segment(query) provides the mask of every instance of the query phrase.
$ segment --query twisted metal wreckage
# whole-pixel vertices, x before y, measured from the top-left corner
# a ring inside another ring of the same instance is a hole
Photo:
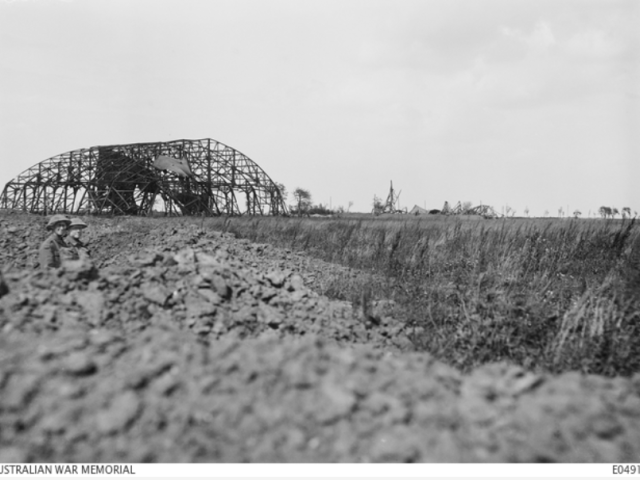
[[[6,184],[0,199],[0,208],[21,210],[41,214],[62,213],[75,214],[82,213],[128,215],[150,215],[155,209],[170,214],[197,215],[278,215],[288,213],[280,188],[255,162],[233,148],[211,139],[196,140],[179,140],[167,142],[99,146],[67,152],[45,160],[28,169]]]

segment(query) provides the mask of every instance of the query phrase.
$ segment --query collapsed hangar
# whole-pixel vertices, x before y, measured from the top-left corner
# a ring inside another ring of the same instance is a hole
[[[169,214],[196,215],[279,215],[287,213],[285,202],[279,187],[257,164],[240,152],[215,140],[207,138],[199,140],[178,140],[166,142],[98,146],[67,152],[45,160],[26,170],[6,184],[0,198],[0,208],[19,210],[46,215],[55,213],[78,214],[149,215],[157,210]]]

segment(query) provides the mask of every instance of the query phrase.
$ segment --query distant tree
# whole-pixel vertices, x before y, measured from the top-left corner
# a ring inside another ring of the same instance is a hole
[[[558,210],[558,216],[562,218],[563,216],[564,218],[564,211],[562,207],[561,206]]]
[[[617,208],[612,208],[611,213],[612,216],[614,217],[619,214],[619,212]]]
[[[549,211],[547,210],[544,211],[544,216],[547,217],[549,216]]]
[[[608,217],[612,216],[612,209],[609,207],[605,206],[601,206],[599,209],[599,211],[600,215],[604,218],[608,218]]]
[[[294,190],[293,194],[297,202],[297,206],[296,210],[299,215],[307,212],[311,205],[311,195],[309,191],[305,189],[299,187]]]
[[[631,209],[628,207],[624,207],[622,210],[622,214],[623,218],[630,217],[631,217]]]
[[[472,210],[473,206],[472,202],[468,201],[466,201],[461,204],[461,209],[463,213],[466,213]]]
[[[288,194],[285,185],[281,183],[275,182],[275,184],[279,190],[283,200],[285,203],[287,200],[287,198]]]
[[[349,212],[351,207],[353,206],[354,202],[350,200],[348,203],[347,213],[348,212]]]
[[[578,210],[575,210],[573,213],[574,218],[578,218],[580,217],[582,213]]]
[[[526,206],[524,210],[525,215],[528,217],[529,217],[529,212],[530,212],[528,208],[528,206]]]
[[[514,216],[516,211],[511,207],[507,205],[505,208],[505,213],[507,217],[512,217]]]

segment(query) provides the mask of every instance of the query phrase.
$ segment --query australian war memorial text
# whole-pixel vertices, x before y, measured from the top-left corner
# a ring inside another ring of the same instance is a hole
[[[49,475],[53,474],[55,465],[22,464],[2,464],[0,467],[0,475]]]
[[[0,475],[50,475],[54,474],[61,475],[76,475],[80,474],[85,475],[136,475],[132,465],[106,464],[0,464]]]

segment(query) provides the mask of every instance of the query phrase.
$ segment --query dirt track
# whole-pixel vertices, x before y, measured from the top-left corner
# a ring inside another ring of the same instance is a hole
[[[316,292],[327,277],[357,273],[268,245],[254,245],[217,232],[204,232],[196,225],[176,228],[160,221],[144,233],[93,226],[95,265],[74,263],[55,273],[28,269],[42,220],[4,217],[0,227],[6,290],[0,294],[0,463],[65,461],[178,462],[350,462],[373,461],[465,462],[546,461],[577,462],[637,462],[640,452],[640,377],[611,379],[567,373],[559,376],[539,375],[508,364],[490,364],[465,375],[434,360],[429,354],[413,352],[403,324],[393,320],[393,304],[379,303],[366,316],[347,302],[329,300]]]

